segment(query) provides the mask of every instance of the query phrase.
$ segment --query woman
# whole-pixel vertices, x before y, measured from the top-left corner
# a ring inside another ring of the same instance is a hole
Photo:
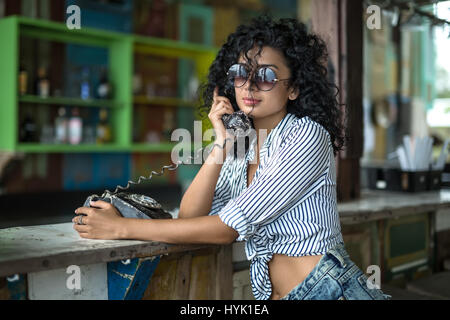
[[[322,40],[306,31],[305,26],[294,19],[273,20],[265,16],[253,20],[251,24],[239,26],[222,47],[211,67],[204,93],[205,108],[216,133],[215,146],[182,198],[178,220],[142,220],[121,218],[116,209],[105,201],[92,202],[93,208],[80,207],[74,212],[86,214],[82,225],[74,224],[75,228],[83,238],[152,240],[170,243],[196,243],[229,244],[236,240],[246,242],[246,254],[251,263],[251,282],[255,299],[385,299],[381,290],[367,288],[367,278],[348,257],[343,244],[336,202],[336,177],[334,156],[343,146],[341,119],[334,86],[327,81],[325,64],[327,60],[326,46]],[[246,140],[244,157],[230,156],[240,140],[224,127],[222,116],[240,110],[250,117],[253,128],[257,132],[256,139]]]

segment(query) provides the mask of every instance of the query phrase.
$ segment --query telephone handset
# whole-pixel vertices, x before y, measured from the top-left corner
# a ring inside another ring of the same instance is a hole
[[[245,132],[252,127],[249,118],[244,112],[239,110],[231,114],[225,114],[222,116],[222,120],[226,129],[233,130],[237,136],[241,132]],[[227,88],[226,87],[224,91],[223,88],[219,88],[218,93],[219,96],[227,97],[230,101],[236,100],[233,94],[227,94],[231,88]],[[232,101],[233,108],[236,110],[238,106],[234,106]]]
[[[140,184],[144,180],[150,180],[154,174],[159,176],[163,174],[165,169],[172,171],[177,169],[180,164],[184,164],[181,160],[176,163],[168,166],[163,166],[160,172],[151,171],[150,177],[140,176],[137,182],[129,181],[126,187],[118,185],[114,191],[105,190],[102,196],[92,195],[87,198],[83,206],[90,207],[90,200],[96,201],[100,200],[108,202],[115,206],[122,216],[128,218],[155,219],[172,219],[171,214],[164,210],[158,202],[149,196],[126,192],[124,191],[130,188],[131,184]],[[234,130],[236,135],[246,131],[251,128],[251,123],[247,115],[241,111],[237,111],[232,114],[223,114],[222,120],[226,129]],[[216,144],[212,147],[217,146],[223,149],[225,147]],[[200,148],[196,153],[202,152],[204,148]],[[224,96],[220,91],[219,92],[220,95]],[[193,158],[189,156],[189,161]]]
[[[250,120],[249,119],[247,115],[242,111],[237,111],[232,114],[225,114],[222,116],[222,120],[226,129],[230,129],[235,131],[237,133],[240,129],[244,132],[251,128]]]

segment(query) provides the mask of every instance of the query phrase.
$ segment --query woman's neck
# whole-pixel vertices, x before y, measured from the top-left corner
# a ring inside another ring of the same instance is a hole
[[[273,114],[267,117],[261,118],[253,118],[253,122],[257,137],[257,147],[259,151],[261,145],[263,145],[265,140],[274,127],[275,128],[279,123],[287,114],[286,110],[282,110],[282,111],[276,114]],[[268,134],[264,134],[262,133],[260,134],[261,130],[266,130]]]

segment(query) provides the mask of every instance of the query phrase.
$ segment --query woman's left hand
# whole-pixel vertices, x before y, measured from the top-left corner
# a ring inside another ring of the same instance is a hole
[[[74,228],[82,238],[111,240],[116,239],[120,239],[122,232],[124,219],[113,205],[104,201],[91,201],[90,204],[93,207],[80,207],[75,210],[75,214],[83,214],[82,220],[82,224],[78,224],[80,221],[80,216],[76,216],[71,220],[74,224]]]

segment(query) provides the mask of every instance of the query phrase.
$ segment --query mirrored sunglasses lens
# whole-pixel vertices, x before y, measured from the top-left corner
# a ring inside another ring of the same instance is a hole
[[[256,78],[257,85],[260,90],[266,91],[270,90],[274,87],[275,83],[276,75],[272,69],[268,68],[262,68],[258,70],[258,72]]]
[[[248,75],[247,71],[246,70],[242,65],[236,64],[232,66],[231,66],[228,72],[228,77],[230,82],[236,87],[240,87],[244,85],[247,79]]]

